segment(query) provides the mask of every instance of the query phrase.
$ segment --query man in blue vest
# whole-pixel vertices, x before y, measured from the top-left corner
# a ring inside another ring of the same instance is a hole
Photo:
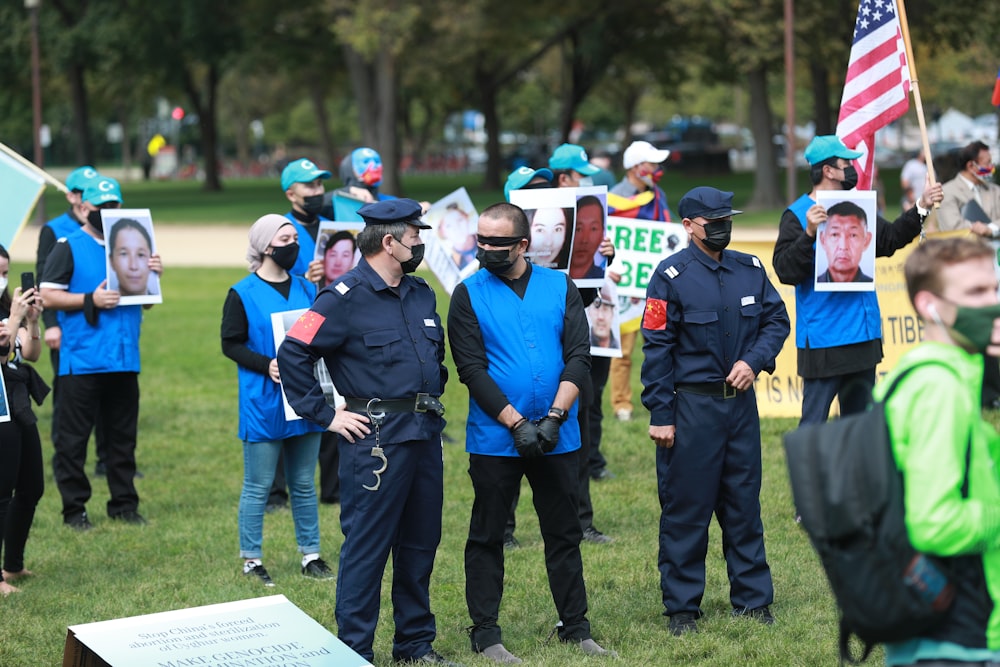
[[[59,428],[55,435],[54,475],[62,498],[64,524],[81,531],[92,527],[85,508],[92,489],[84,469],[88,441],[97,421],[103,423],[107,449],[107,479],[110,495],[106,512],[113,519],[132,524],[146,523],[138,511],[139,499],[134,485],[136,440],[139,402],[138,374],[140,370],[139,341],[143,306],[119,306],[119,292],[106,289],[106,259],[101,210],[119,208],[122,200],[119,184],[114,179],[103,177],[88,183],[81,197],[86,223],[57,243],[48,258],[40,286],[45,307],[58,311],[62,337],[58,375],[62,393],[58,407]],[[151,271],[162,272],[160,256],[154,254],[148,261]]]
[[[586,655],[611,655],[591,638],[580,546],[583,532],[578,516],[580,431],[577,416],[577,396],[589,380],[589,331],[580,294],[566,274],[529,263],[525,258],[530,236],[529,223],[522,209],[506,202],[487,207],[478,220],[478,255],[482,269],[455,287],[448,316],[449,338],[460,381],[468,387],[470,396],[465,449],[470,455],[469,471],[475,494],[465,555],[466,597],[472,622],[471,649],[498,663],[522,662],[504,647],[498,618],[503,589],[503,540],[506,521],[523,476],[528,476],[543,539],[549,582],[560,620],[557,630],[561,641],[576,644]]]
[[[828,219],[826,210],[816,203],[816,193],[825,190],[849,190],[857,185],[858,175],[850,161],[862,156],[860,152],[848,149],[836,135],[821,135],[813,138],[805,150],[805,158],[809,162],[813,190],[797,199],[782,215],[772,261],[775,272],[782,283],[796,286],[796,344],[798,355],[798,374],[804,379],[801,424],[826,422],[834,397],[839,397],[841,415],[865,411],[875,380],[875,370],[883,355],[880,312],[876,292],[814,291],[817,228]],[[876,256],[889,256],[909,243],[920,233],[924,219],[932,206],[943,199],[941,183],[928,184],[916,205],[891,223],[882,217],[877,217],[875,236]]]
[[[85,220],[86,214],[82,200],[82,194],[89,182],[101,177],[94,167],[86,165],[73,170],[67,177],[66,182],[67,189],[66,198],[70,207],[60,215],[50,220],[40,229],[37,248],[35,276],[40,282],[49,255],[58,240],[66,237],[80,228]],[[58,371],[59,365],[59,352],[62,334],[58,321],[56,311],[45,310],[42,315],[45,345],[50,349],[50,359],[52,368]],[[95,434],[97,454],[95,474],[102,475],[106,472],[103,429],[98,423]],[[58,373],[53,382],[52,402],[54,418],[57,413],[56,405],[59,397]],[[57,421],[53,418],[51,428],[53,440],[57,429]]]
[[[281,176],[281,187],[293,208],[286,215],[298,232],[300,248],[299,256],[290,273],[294,275],[303,275],[311,282],[317,283],[321,280],[323,272],[322,259],[315,260],[315,245],[320,222],[328,219],[321,215],[325,189],[323,181],[331,178],[331,172],[321,169],[313,162],[306,158],[300,158],[289,163],[283,170]]]

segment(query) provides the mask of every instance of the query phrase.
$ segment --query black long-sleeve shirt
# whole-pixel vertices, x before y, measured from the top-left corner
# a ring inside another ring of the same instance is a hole
[[[249,324],[241,298],[235,290],[230,289],[224,302],[221,328],[222,350],[224,355],[243,367],[268,376],[271,359],[265,355],[252,351],[246,344],[249,339]],[[265,281],[287,299],[291,288],[291,275],[285,281],[278,283]]]
[[[458,284],[452,295],[448,318],[448,335],[453,356],[461,382],[467,386],[471,396],[485,412],[495,418],[510,402],[498,385],[488,374],[489,364],[478,320],[471,303],[468,291],[464,284]],[[566,304],[562,338],[564,368],[559,381],[568,381],[580,388],[590,381],[589,327],[579,292],[567,276]],[[526,293],[532,270],[531,263],[521,277],[513,280],[500,279],[522,299]]]

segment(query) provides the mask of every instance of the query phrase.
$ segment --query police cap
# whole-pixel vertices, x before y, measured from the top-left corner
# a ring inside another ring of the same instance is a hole
[[[431,229],[430,225],[426,224],[421,220],[422,208],[418,202],[412,199],[401,198],[380,201],[362,206],[357,212],[364,220],[366,224],[392,224],[402,222],[410,224],[420,229]]]
[[[687,192],[680,201],[678,209],[681,218],[693,219],[699,217],[711,220],[725,218],[742,213],[742,211],[732,209],[732,202],[734,193],[723,191],[707,186],[699,186]]]

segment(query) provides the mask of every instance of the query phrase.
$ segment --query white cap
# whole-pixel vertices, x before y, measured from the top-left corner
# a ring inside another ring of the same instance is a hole
[[[665,149],[663,150],[656,149],[653,145],[645,141],[635,141],[626,148],[623,155],[623,165],[625,169],[629,169],[643,162],[661,163],[669,157],[670,151]]]

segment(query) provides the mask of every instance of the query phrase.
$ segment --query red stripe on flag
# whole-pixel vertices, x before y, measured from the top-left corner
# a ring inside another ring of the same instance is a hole
[[[311,344],[321,325],[325,322],[326,318],[310,309],[301,316],[287,333],[287,337],[296,339],[308,345]]]
[[[995,85],[992,96],[992,106],[1000,106],[1000,71],[998,71],[997,80],[995,83]]]

